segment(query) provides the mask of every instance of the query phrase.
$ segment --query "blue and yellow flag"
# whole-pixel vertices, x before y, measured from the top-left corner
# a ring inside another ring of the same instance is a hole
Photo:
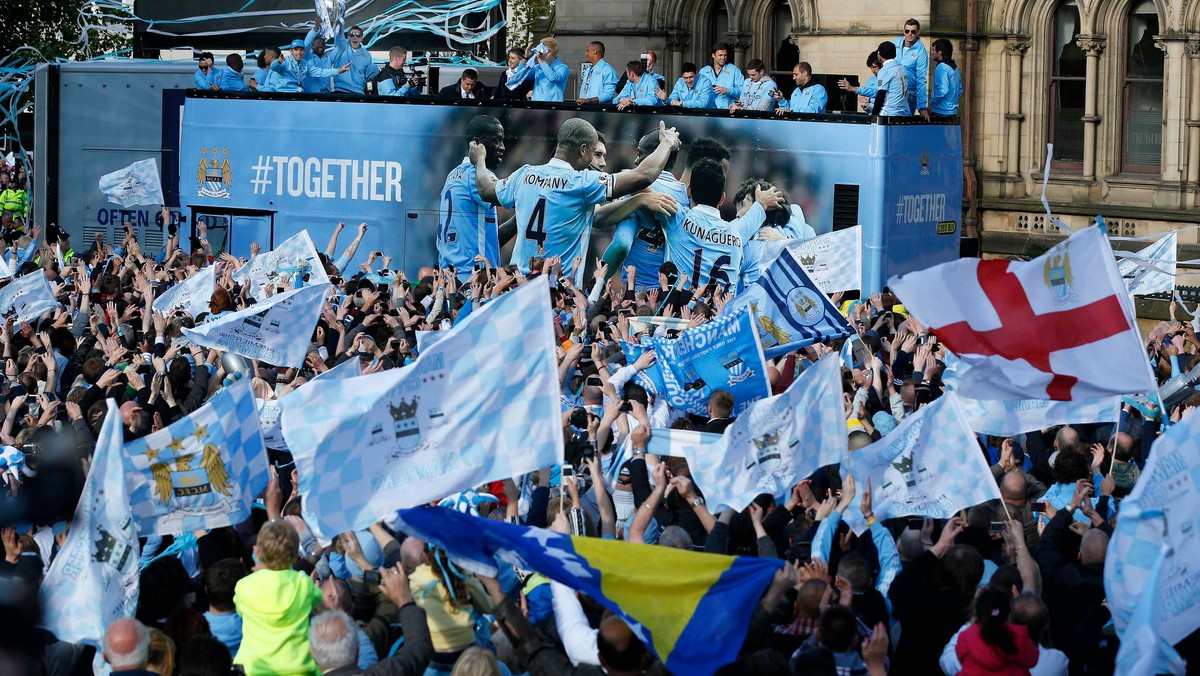
[[[620,616],[672,673],[706,675],[735,659],[745,637],[754,608],[783,563],[780,559],[723,556],[685,551],[672,548],[564,535],[545,529],[513,525],[463,514],[444,508],[423,507],[399,511],[404,531],[442,547],[465,567],[487,575],[495,575],[497,560],[536,572],[590,596]]]

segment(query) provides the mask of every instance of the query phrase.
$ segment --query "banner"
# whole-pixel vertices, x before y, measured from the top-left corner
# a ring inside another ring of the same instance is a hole
[[[362,361],[357,358],[349,358],[331,369],[316,375],[307,383],[283,396],[276,399],[265,400],[256,398],[255,401],[258,412],[259,424],[267,449],[289,451],[282,433],[280,417],[282,412],[281,401],[293,395],[298,390],[317,380],[329,379],[333,380],[359,377],[361,373]]]
[[[747,306],[751,308],[766,359],[771,359],[818,342],[824,342],[848,336],[856,332],[823,292],[818,289],[805,271],[796,255],[789,249],[784,249],[763,275],[751,286],[728,303],[721,314],[729,314]]]
[[[660,364],[656,358],[656,363],[635,374],[633,381],[640,385],[649,392],[658,396],[664,396],[667,391],[667,386],[662,373]],[[627,341],[617,341],[625,355],[627,364],[631,365],[635,362],[646,352],[653,349],[649,346]],[[643,340],[649,341],[650,337],[644,337]]]
[[[862,290],[863,244],[861,224],[851,227],[830,232],[808,240],[789,244],[786,249],[794,253],[817,287],[826,295],[839,291]]]
[[[725,390],[733,395],[735,403],[732,416],[738,416],[753,402],[770,395],[770,388],[766,373],[766,368],[750,308],[744,308],[683,332],[677,339],[650,338],[648,346],[655,351],[658,366],[663,378],[666,395],[671,406],[696,415],[707,416],[709,399],[715,390]]]
[[[173,310],[182,309],[194,318],[202,313],[209,313],[209,302],[216,288],[215,271],[215,266],[209,265],[196,274],[176,284],[155,299],[152,309],[165,317]]]
[[[293,289],[330,283],[329,278],[321,262],[308,232],[304,230],[286,240],[269,252],[261,253],[233,274],[234,280],[240,283],[250,283],[252,297],[261,303],[271,297],[267,287],[279,285],[289,280]]]
[[[389,515],[397,508],[421,505],[489,481],[512,477],[563,461],[563,434],[552,313],[547,279],[540,277],[484,305],[406,367],[357,378],[315,381],[283,399],[282,429],[298,468],[305,518],[318,534],[328,539],[347,530],[360,530]]]
[[[670,454],[682,452],[688,460],[695,483],[702,490],[713,514],[727,507],[740,512],[759,494],[766,493],[783,500],[794,485],[820,468],[840,462],[847,449],[840,360],[837,355],[828,355],[804,372],[783,394],[754,402],[728,427],[716,442],[681,447]],[[659,434],[654,430],[651,441]]]
[[[195,329],[182,328],[182,336],[201,346],[229,352],[277,366],[299,368],[303,365],[313,333],[322,311],[329,285],[322,284],[289,291],[273,297],[267,301],[199,325]]]
[[[76,509],[66,541],[53,561],[39,591],[43,614],[41,625],[62,641],[96,646],[99,652],[106,628],[117,619],[133,616],[137,606],[140,550],[122,464],[123,444],[122,417],[114,401],[107,400],[107,413],[98,437],[91,467]]]
[[[954,392],[947,393],[905,418],[896,429],[881,439],[861,449],[849,452],[841,466],[842,476],[853,475],[859,490],[866,490],[867,478],[871,479],[874,515],[880,520],[906,516],[922,516],[945,519],[955,515],[960,510],[1000,497],[999,489],[975,436],[968,424]],[[860,534],[867,528],[856,500],[843,515],[851,529]]]
[[[156,160],[152,158],[135,162],[124,168],[102,176],[98,185],[99,190],[108,197],[108,201],[126,207],[137,205],[148,205],[159,206],[165,204]]]
[[[0,316],[6,318],[13,317],[17,323],[32,323],[44,313],[59,306],[56,300],[43,271],[39,269],[16,279],[0,290]]]
[[[1105,556],[1105,591],[1117,629],[1125,639],[1142,596],[1154,596],[1157,612],[1154,618],[1154,632],[1172,646],[1200,627],[1200,569],[1194,564],[1200,556],[1200,539],[1196,538],[1195,519],[1200,510],[1200,415],[1194,411],[1166,430],[1152,446],[1148,462],[1129,496],[1120,502],[1120,514]],[[1161,566],[1159,584],[1152,585],[1155,566]]]
[[[733,557],[596,538],[579,537],[462,514],[447,508],[424,507],[399,511],[399,527],[407,533],[445,549],[455,562],[468,570],[495,577],[500,562],[536,572],[583,593],[621,617],[639,639],[658,656],[670,673],[706,676],[737,658],[757,604],[783,563],[781,559],[739,556]]]
[[[250,517],[250,505],[266,487],[269,476],[266,452],[249,379],[244,377],[216,395],[204,406],[170,426],[124,445],[125,478],[140,535],[175,535],[185,532],[237,525]]]
[[[1123,398],[1119,396],[1105,397],[1075,401],[1057,401],[1030,399],[997,401],[965,398],[960,395],[959,402],[972,430],[978,433],[1006,437],[1065,424],[1113,423],[1118,421]],[[941,378],[947,389],[957,390],[959,379],[969,367],[952,354],[947,352],[944,360],[946,367]]]
[[[1131,295],[1145,295],[1168,292],[1173,289],[1177,270],[1177,232],[1170,232],[1149,246],[1137,252],[1135,256],[1146,260],[1142,261],[1127,259],[1118,260],[1118,270]],[[1160,270],[1147,267],[1147,263]]]

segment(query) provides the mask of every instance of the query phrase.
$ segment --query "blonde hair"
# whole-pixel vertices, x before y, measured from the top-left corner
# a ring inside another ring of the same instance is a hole
[[[454,665],[451,676],[498,676],[502,673],[496,656],[492,653],[479,647],[473,646],[464,651]]]
[[[559,51],[559,45],[554,37],[548,37],[541,40],[540,42],[547,47],[547,50],[552,54],[557,54]]]
[[[256,548],[259,561],[269,570],[287,570],[298,560],[299,537],[296,531],[287,521],[280,519],[275,519],[264,524],[258,535]]]
[[[162,676],[172,676],[174,672],[176,647],[173,640],[162,631],[156,628],[149,628],[150,639],[148,663],[146,669]]]

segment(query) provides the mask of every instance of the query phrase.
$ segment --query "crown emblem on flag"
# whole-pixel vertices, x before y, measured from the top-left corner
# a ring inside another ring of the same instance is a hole
[[[419,405],[419,396],[414,396],[411,401],[401,400],[395,405],[389,403],[389,411],[393,421],[393,428],[395,439],[395,443],[400,455],[406,455],[419,445],[421,432],[418,419]]]
[[[802,255],[800,259],[802,265],[809,266],[815,265],[817,261],[817,256],[815,255],[804,256]]]

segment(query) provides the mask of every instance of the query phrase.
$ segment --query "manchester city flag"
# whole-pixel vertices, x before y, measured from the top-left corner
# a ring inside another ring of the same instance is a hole
[[[845,337],[854,332],[848,322],[804,270],[794,251],[785,248],[766,272],[751,286],[727,305],[722,313],[731,313],[748,305],[755,313],[754,320],[766,358],[771,359],[812,344]]]
[[[249,379],[241,379],[216,395],[205,406],[169,426],[126,445],[124,454],[125,472],[133,512],[141,535],[170,534],[235,525],[249,518],[251,502],[265,489],[269,477],[266,452]]]
[[[495,577],[498,561],[536,572],[584,593],[623,618],[640,640],[653,650],[671,673],[703,676],[736,659],[747,632],[753,609],[784,562],[778,558],[734,557],[686,551],[665,547],[565,535],[543,529],[509,524],[459,513],[445,508],[423,507],[399,511],[401,530],[444,548],[462,567]]]
[[[107,196],[109,201],[127,208],[134,205],[164,205],[164,199],[156,160],[151,158],[135,162],[126,167],[102,176],[98,183],[98,189]]]
[[[312,334],[321,316],[326,294],[331,288],[327,283],[288,291],[240,311],[229,313],[191,329],[182,329],[183,336],[197,345],[229,352],[276,365],[297,368],[303,366]]]

